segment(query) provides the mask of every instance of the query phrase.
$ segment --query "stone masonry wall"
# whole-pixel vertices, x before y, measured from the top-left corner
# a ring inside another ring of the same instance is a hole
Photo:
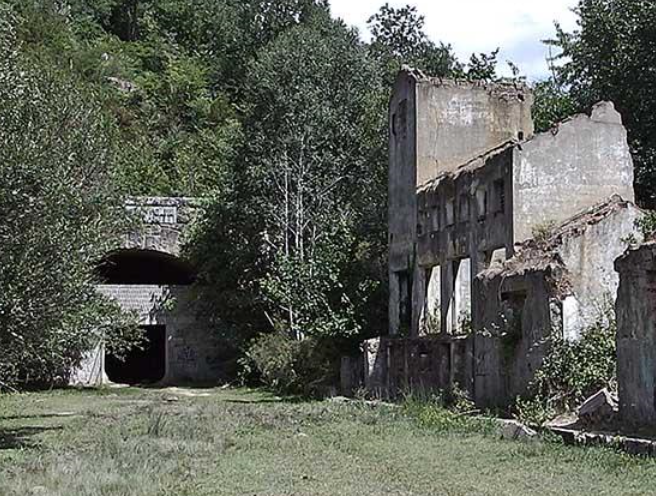
[[[129,200],[126,205],[126,209],[129,214],[135,215],[136,226],[126,237],[123,248],[128,249],[141,249],[158,251],[172,255],[179,256],[181,244],[186,231],[194,220],[198,206],[198,201],[191,198],[145,197],[140,197]]]

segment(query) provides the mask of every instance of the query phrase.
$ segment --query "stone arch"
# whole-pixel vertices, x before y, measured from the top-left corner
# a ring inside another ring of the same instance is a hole
[[[136,313],[140,324],[157,345],[156,371],[141,369],[142,374],[134,377],[112,377],[102,337],[98,336],[98,345],[85,356],[81,365],[72,372],[71,383],[82,385],[100,385],[109,381],[135,383],[143,382],[178,383],[214,383],[224,380],[225,376],[221,343],[214,328],[215,324],[208,318],[205,306],[193,288],[197,273],[192,265],[180,257],[182,242],[188,229],[196,218],[197,203],[194,199],[154,197],[150,198],[132,198],[126,204],[127,214],[134,219],[142,218],[122,240],[122,248],[108,253],[100,262],[96,271],[98,292],[117,302],[122,309]],[[136,372],[143,363],[147,369],[154,357],[134,355]],[[127,370],[126,376],[133,372]]]
[[[129,248],[112,251],[98,264],[97,273],[101,283],[98,287],[100,292],[117,302],[124,310],[136,313],[146,341],[142,349],[132,349],[122,361],[108,353],[104,356],[104,371],[111,382],[131,384],[156,383],[165,380],[170,376],[170,354],[169,345],[176,320],[190,311],[176,304],[171,310],[167,302],[185,298],[189,287],[195,280],[195,271],[190,264],[178,257],[166,252],[148,249]]]

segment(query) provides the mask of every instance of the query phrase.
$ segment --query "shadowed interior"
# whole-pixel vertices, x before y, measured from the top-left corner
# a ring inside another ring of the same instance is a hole
[[[189,264],[177,257],[161,252],[146,250],[120,250],[110,254],[100,263],[97,269],[97,274],[103,284],[158,285],[188,285],[194,282],[195,276],[194,270]]]

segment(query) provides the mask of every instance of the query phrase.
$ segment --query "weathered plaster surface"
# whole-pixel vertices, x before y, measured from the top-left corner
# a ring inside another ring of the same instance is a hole
[[[533,134],[533,125],[530,114],[532,96],[528,88],[509,84],[479,84],[430,78],[420,78],[417,84],[417,185],[421,186],[448,172],[454,172],[464,163],[506,142],[528,138]]]
[[[629,236],[639,241],[640,235],[636,227],[636,221],[645,214],[631,203],[626,203],[614,213],[589,226],[577,236],[565,237],[559,250],[560,256],[567,269],[572,296],[577,304],[571,306],[570,321],[565,323],[564,330],[567,338],[578,339],[582,331],[598,322],[607,320],[612,311],[619,284],[619,276],[614,267],[614,262],[626,249]]]
[[[535,227],[565,220],[574,213],[603,201],[613,195],[618,195],[628,201],[634,201],[633,182],[633,163],[628,146],[626,130],[621,123],[621,118],[610,102],[602,102],[595,106],[590,116],[582,114],[562,123],[551,132],[541,133],[515,149],[513,180],[514,211],[513,216],[515,241],[520,242],[530,238]]]
[[[474,381],[473,396],[477,405],[488,407],[504,407],[511,403],[516,396],[525,393],[529,384],[544,358],[548,345],[546,339],[551,335],[552,319],[552,289],[545,274],[541,272],[531,272],[526,274],[507,278],[496,277],[478,286],[480,292],[476,295],[482,303],[478,308],[479,314],[476,319],[482,327],[473,335]],[[507,299],[521,295],[522,300],[512,309]]]
[[[570,339],[578,339],[583,331],[599,321],[611,318],[612,306],[615,300],[619,281],[613,267],[614,261],[626,248],[625,238],[638,236],[634,222],[645,214],[632,204],[615,197],[608,201],[586,210],[557,226],[537,240],[530,240],[520,247],[516,255],[501,265],[483,272],[478,277],[484,283],[478,286],[479,293],[475,297],[483,304],[474,320],[482,331],[475,335],[475,396],[479,405],[503,406],[525,392],[548,348],[546,340],[554,333]],[[524,301],[514,312],[521,316],[521,326],[508,320],[508,302],[514,299]]]

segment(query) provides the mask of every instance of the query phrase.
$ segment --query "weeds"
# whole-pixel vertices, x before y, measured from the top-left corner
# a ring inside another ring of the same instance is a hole
[[[33,434],[39,448],[0,450],[0,493],[4,496],[196,496],[240,496],[246,494],[304,496],[376,496],[383,494],[521,495],[562,494],[650,494],[656,474],[656,463],[631,458],[600,449],[576,449],[550,443],[522,443],[500,442],[493,434],[494,423],[467,415],[472,405],[464,394],[456,390],[447,395],[411,394],[399,409],[356,402],[284,402],[256,392],[234,391],[213,391],[210,397],[189,398],[173,403],[163,401],[161,393],[149,391],[116,394],[64,393],[17,395],[6,398],[4,419],[0,419],[0,430],[41,423],[57,428]],[[75,417],[45,417],[45,413],[61,411],[79,412]]]
[[[403,410],[406,415],[418,421],[420,425],[440,433],[490,434],[494,428],[492,423],[479,417],[473,417],[472,414],[477,413],[474,403],[463,389],[456,387],[449,391],[429,394],[423,393],[409,393],[404,397]]]

